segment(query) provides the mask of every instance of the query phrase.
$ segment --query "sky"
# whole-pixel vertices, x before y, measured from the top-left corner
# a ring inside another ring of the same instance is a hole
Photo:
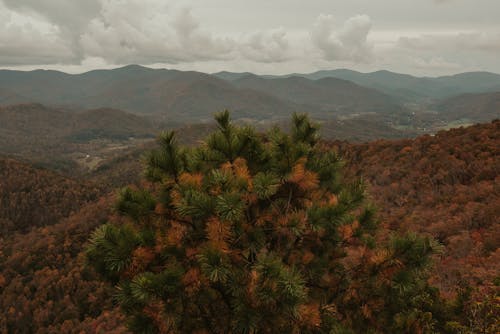
[[[130,64],[137,64],[157,68],[170,68],[208,72],[228,71],[267,74],[306,73],[327,69],[346,68],[368,72],[382,69],[422,76],[438,76],[470,71],[487,71],[500,73],[500,0],[199,0],[0,0],[0,68],[25,70],[38,69],[54,69],[72,73],[78,73],[99,68],[112,68]]]

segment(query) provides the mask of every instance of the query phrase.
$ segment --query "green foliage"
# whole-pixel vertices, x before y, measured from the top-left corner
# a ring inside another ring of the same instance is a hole
[[[138,221],[146,217],[154,210],[156,202],[151,193],[145,190],[135,190],[127,187],[122,190],[118,201],[116,207],[118,212],[124,215],[126,215],[132,218],[136,221]]]
[[[365,188],[362,181],[346,182],[341,177],[342,161],[335,152],[327,151],[319,144],[318,127],[304,115],[293,116],[291,135],[276,128],[264,135],[258,135],[253,128],[232,125],[228,111],[216,115],[218,128],[200,147],[188,149],[177,146],[173,132],[160,136],[160,148],[148,155],[146,176],[154,184],[143,190],[123,190],[117,207],[119,212],[129,218],[129,223],[122,225],[106,224],[93,234],[87,254],[90,263],[105,277],[118,284],[116,299],[129,319],[129,329],[139,333],[383,333],[430,333],[444,329],[441,301],[436,291],[427,285],[428,260],[437,248],[430,240],[412,235],[392,237],[387,244],[377,244],[375,210],[365,199]]]
[[[105,224],[94,231],[91,237],[91,243],[87,250],[87,256],[99,273],[114,281],[118,279],[119,275],[130,263],[131,259],[131,255],[135,248],[140,244],[140,240],[138,236],[129,225],[122,226],[118,227],[110,224]]]

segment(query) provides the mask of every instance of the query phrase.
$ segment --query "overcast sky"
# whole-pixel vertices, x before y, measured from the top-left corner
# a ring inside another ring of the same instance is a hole
[[[412,74],[433,76],[478,70],[485,70],[500,73],[500,0],[208,0],[0,0],[0,67],[26,70],[38,68],[55,69],[75,73],[97,68],[110,68],[133,63],[153,67],[161,67],[208,72],[227,71],[279,74],[294,72],[311,72],[322,69],[349,68],[366,72],[383,69]]]

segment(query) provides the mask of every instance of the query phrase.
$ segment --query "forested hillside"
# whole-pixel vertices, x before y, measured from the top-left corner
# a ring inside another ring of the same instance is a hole
[[[104,193],[104,189],[90,182],[80,182],[67,178],[48,170],[32,167],[27,164],[10,159],[0,157],[0,218],[2,222],[0,229],[1,235],[7,235],[11,232],[26,232],[32,228],[56,224],[63,218],[79,210],[84,204],[95,201]]]
[[[500,121],[440,132],[433,136],[423,136],[414,140],[378,141],[362,144],[350,144],[345,142],[325,143],[344,156],[348,174],[362,176],[368,182],[370,196],[379,208],[379,219],[387,234],[393,231],[414,231],[432,236],[443,245],[442,253],[436,256],[431,283],[439,288],[443,296],[452,298],[470,288],[473,301],[461,306],[465,311],[464,325],[470,326],[469,321],[492,323],[498,315],[498,302],[495,310],[494,290],[498,289],[498,276],[500,259],[498,225],[500,202]],[[108,219],[116,222],[119,218],[113,215],[115,196],[104,196],[103,189],[85,181],[73,180],[8,159],[2,159],[0,185],[2,236],[0,240],[0,332],[13,333],[99,333],[124,333],[123,320],[112,304],[111,287],[97,281],[97,276],[91,269],[84,266],[83,251],[92,230]],[[121,174],[107,185],[122,184],[126,180],[132,181],[140,168],[136,159],[129,166],[125,157],[116,161]],[[106,184],[106,173],[113,170],[113,166],[99,171],[98,178],[101,184]]]
[[[380,209],[380,217],[390,230],[406,231],[410,230],[430,235],[444,245],[444,251],[438,259],[434,280],[441,287],[443,292],[456,292],[458,287],[468,284],[472,286],[491,286],[500,273],[500,236],[499,232],[500,202],[500,121],[495,121],[489,124],[485,124],[439,132],[434,136],[425,136],[412,140],[390,141],[379,141],[358,145],[337,145],[347,157],[352,172],[365,178],[370,185],[371,196]]]
[[[496,119],[500,118],[500,92],[493,92],[495,93],[465,94],[459,95],[445,100],[438,103],[436,106],[440,116],[448,120],[459,119],[464,119],[469,121],[482,122],[486,122],[496,118]]]
[[[53,225],[36,228],[25,234],[9,234],[0,240],[0,333],[124,333],[123,320],[114,306],[111,287],[99,282],[96,275],[84,265],[82,250],[92,230],[108,219],[113,207],[114,197],[105,197],[96,202],[86,205],[69,217],[61,219]]]

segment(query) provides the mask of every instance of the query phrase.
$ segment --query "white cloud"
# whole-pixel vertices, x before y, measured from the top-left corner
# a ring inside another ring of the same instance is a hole
[[[239,49],[244,58],[263,63],[283,62],[291,59],[290,50],[290,43],[287,37],[286,31],[282,28],[268,31],[259,31],[248,36],[240,45]]]
[[[101,13],[89,23],[87,30],[81,37],[81,45],[87,56],[100,57],[117,64],[134,63],[150,64],[155,63],[169,63],[190,62],[199,60],[222,59],[230,57],[234,48],[233,41],[229,39],[216,37],[200,28],[198,21],[194,18],[189,9],[177,9],[164,6],[157,2],[149,1],[144,5],[144,1],[134,0],[118,6],[116,1],[108,1],[104,3]]]
[[[351,61],[357,63],[367,62],[371,60],[373,46],[368,40],[368,35],[372,26],[371,18],[366,15],[360,15],[349,18],[342,27],[338,27],[333,16],[321,14],[317,19],[311,32],[311,38],[314,45],[322,51],[324,58],[328,60],[347,61]]]

